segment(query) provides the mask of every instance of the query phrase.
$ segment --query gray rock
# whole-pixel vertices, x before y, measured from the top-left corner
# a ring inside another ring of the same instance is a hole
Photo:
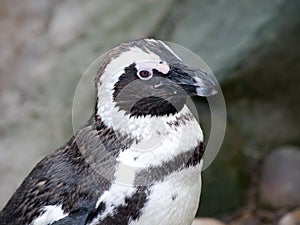
[[[287,213],[283,216],[280,219],[278,223],[278,225],[299,225],[300,223],[300,208],[297,209],[291,212]]]
[[[180,4],[174,5],[166,22],[165,26],[163,25],[158,28],[158,34],[162,36],[167,40],[171,40],[177,43],[181,43],[203,57],[220,79],[227,79],[232,75],[228,71],[243,61],[253,49],[263,45],[265,35],[270,32],[275,36],[277,33],[277,27],[272,27],[271,31],[266,28],[270,27],[270,21],[277,20],[280,12],[278,10],[288,4],[290,1],[280,0],[271,2],[258,0],[248,1],[237,1],[225,0],[221,1],[199,0],[189,0]]]
[[[260,201],[265,205],[273,208],[294,207],[299,206],[300,204],[300,149],[296,147],[290,146],[282,147],[275,150],[268,156],[263,165],[262,170],[262,175],[260,183]]]
[[[234,125],[239,128],[246,139],[246,144],[250,152],[251,157],[256,154],[265,153],[275,147],[289,143],[300,144],[300,131],[299,127],[300,121],[300,113],[299,94],[300,80],[298,63],[300,58],[300,45],[298,44],[300,37],[300,16],[299,12],[300,6],[300,1],[287,0],[278,9],[278,16],[270,20],[266,26],[257,33],[258,40],[255,38],[252,40],[258,44],[251,54],[240,64],[236,68],[231,74],[231,79],[227,79],[223,80],[222,87],[225,94],[228,110],[229,117]],[[265,36],[261,43],[259,37]]]

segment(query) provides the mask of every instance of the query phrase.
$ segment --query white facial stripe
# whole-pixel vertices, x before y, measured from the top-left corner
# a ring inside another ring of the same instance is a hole
[[[136,62],[137,65],[136,66],[138,71],[143,70],[155,69],[164,74],[166,74],[168,73],[170,69],[169,65],[166,62],[162,61],[152,60],[148,60],[146,61]]]
[[[163,60],[156,54],[150,52],[146,52],[143,50],[137,47],[131,47],[130,50],[122,53],[117,57],[116,58],[111,60],[111,61],[106,67],[103,74],[101,75],[100,79],[101,83],[107,79],[111,79],[113,83],[114,82],[119,79],[119,75],[116,74],[116,71],[118,71],[135,62],[141,61],[142,58],[146,61],[156,61],[158,62]]]
[[[104,123],[108,126],[125,133],[130,133],[127,129],[134,119],[134,124],[136,118],[132,118],[127,115],[126,116],[124,111],[118,109],[113,101],[113,89],[116,82],[118,81],[121,74],[124,73],[124,68],[130,65],[135,62],[141,62],[141,59],[149,65],[155,68],[162,73],[167,74],[170,69],[166,62],[161,63],[159,62],[164,61],[157,55],[149,51],[145,52],[144,50],[137,47],[132,47],[127,51],[123,52],[117,57],[112,59],[105,69],[102,75],[101,74],[98,90],[98,100],[99,98],[97,114],[101,117]],[[144,132],[140,134],[131,133],[134,137],[142,135],[144,137],[147,133],[143,126],[144,122],[139,125]],[[161,42],[166,48],[176,56],[168,46]],[[154,39],[153,42],[157,42]],[[139,120],[144,120],[144,118]],[[141,66],[138,68],[142,68]]]
[[[106,67],[103,73],[100,78],[100,82],[102,87],[98,87],[98,98],[101,102],[98,106],[97,114],[102,118],[105,124],[111,127],[112,125],[116,130],[117,128],[113,126],[113,122],[112,115],[116,118],[120,115],[120,121],[123,121],[125,116],[124,112],[120,111],[116,108],[112,98],[113,89],[115,84],[118,80],[121,74],[124,73],[124,68],[135,62],[141,61],[142,58],[146,61],[159,62],[163,60],[157,55],[151,52],[147,52],[137,47],[131,47],[129,50],[122,53],[117,57],[111,60],[111,61]],[[163,64],[163,68],[159,67],[160,70],[165,72],[167,70]]]
[[[146,39],[148,42],[159,43],[159,41],[154,39]]]

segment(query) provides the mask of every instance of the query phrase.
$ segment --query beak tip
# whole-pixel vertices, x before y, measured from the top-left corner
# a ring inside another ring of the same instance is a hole
[[[214,95],[218,93],[218,91],[216,87],[212,86],[213,87],[200,87],[196,88],[196,92],[198,96],[209,96]]]
[[[194,71],[193,78],[195,81],[196,91],[196,95],[205,97],[217,94],[218,93],[218,89],[214,80],[208,73],[202,70],[197,69]]]

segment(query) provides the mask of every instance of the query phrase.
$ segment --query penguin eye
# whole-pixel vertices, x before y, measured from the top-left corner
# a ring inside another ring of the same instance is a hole
[[[139,70],[137,74],[139,78],[143,80],[147,80],[151,78],[153,75],[152,71],[143,69],[141,70]]]

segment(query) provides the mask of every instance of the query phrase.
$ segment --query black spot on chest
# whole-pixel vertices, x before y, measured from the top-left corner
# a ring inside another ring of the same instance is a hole
[[[171,197],[172,201],[176,200],[178,196],[178,194],[173,194]]]

